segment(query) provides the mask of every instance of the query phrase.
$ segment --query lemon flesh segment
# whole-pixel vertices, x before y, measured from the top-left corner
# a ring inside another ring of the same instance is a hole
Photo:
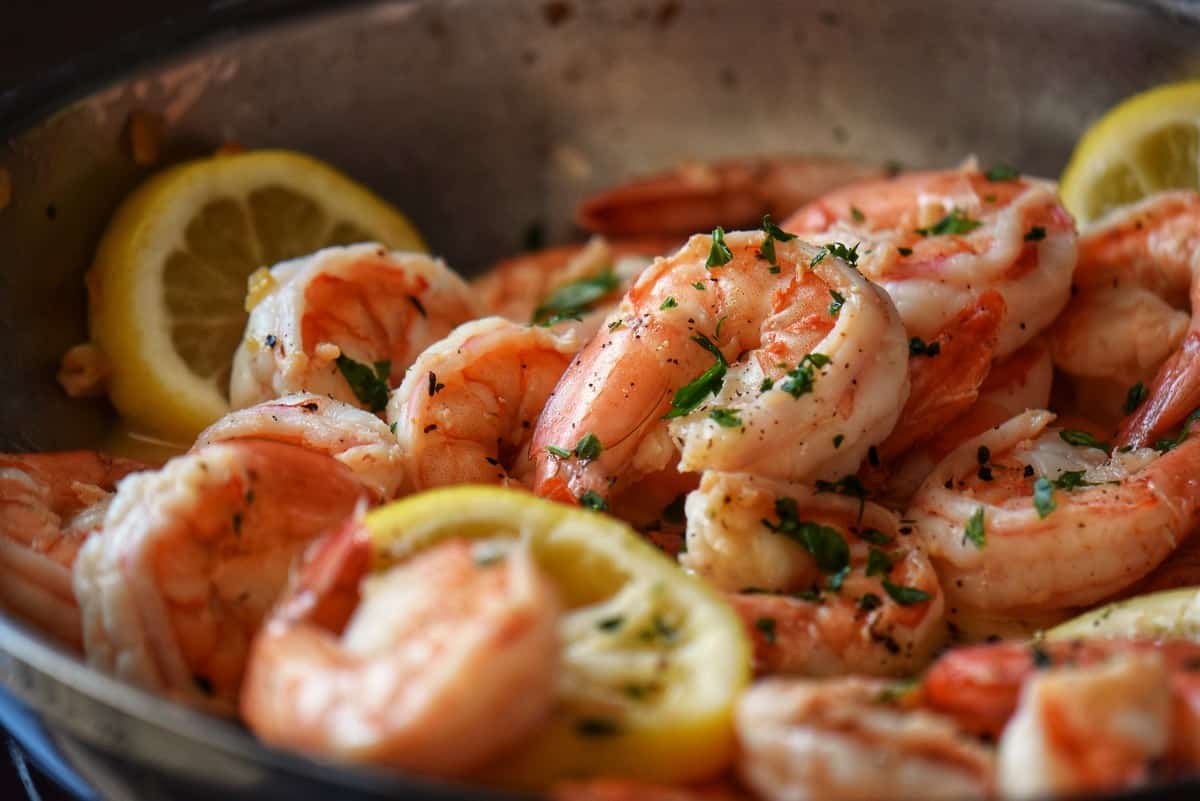
[[[422,239],[408,220],[373,193],[319,160],[288,151],[255,151],[180,164],[153,176],[127,197],[114,215],[100,243],[88,282],[91,336],[111,361],[110,398],[128,424],[151,435],[186,442],[226,411],[230,366],[245,327],[247,279],[258,269],[332,245],[374,240],[396,250],[426,250]]]
[[[1200,189],[1200,81],[1188,81],[1158,87],[1125,100],[1108,112],[1087,131],[1078,143],[1061,180],[1060,191],[1064,203],[1081,226],[1095,221],[1114,209],[1134,202],[1157,192],[1172,189]]]
[[[1053,628],[1045,635],[1048,639],[1115,638],[1186,639],[1200,642],[1200,587],[1149,594],[1111,603],[1093,610]]]
[[[625,524],[595,512],[568,507],[504,488],[467,486],[436,490],[409,497],[369,513],[366,519],[379,569],[447,538],[523,539],[544,573],[553,581],[566,611],[560,625],[564,659],[555,712],[530,742],[483,774],[485,781],[532,789],[570,778],[615,775],[668,783],[712,778],[727,767],[734,753],[733,705],[750,678],[751,650],[738,616],[714,592],[644,541]]]

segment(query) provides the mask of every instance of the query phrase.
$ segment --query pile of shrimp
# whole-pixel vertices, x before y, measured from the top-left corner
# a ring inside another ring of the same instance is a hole
[[[700,164],[630,182],[586,199],[576,217],[591,241],[513,255],[469,283],[436,258],[366,244],[326,249],[272,268],[276,289],[255,305],[232,365],[231,412],[204,431],[189,451],[156,466],[85,452],[0,457],[0,605],[96,666],[197,708],[241,718],[262,740],[315,755],[467,780],[537,733],[553,706],[563,608],[552,584],[522,548],[485,566],[462,540],[439,545],[374,575],[360,519],[367,508],[423,490],[458,484],[497,484],[617,516],[725,596],[753,641],[756,681],[736,705],[737,756],[699,787],[657,786],[615,776],[585,778],[551,788],[559,799],[713,799],[1020,798],[1125,787],[1200,768],[1200,644],[1175,639],[1042,641],[1033,633],[1115,598],[1198,582],[1188,538],[1200,525],[1200,280],[1200,194],[1160,193],[1079,231],[1050,183],[1004,167],[901,173],[827,158]]]

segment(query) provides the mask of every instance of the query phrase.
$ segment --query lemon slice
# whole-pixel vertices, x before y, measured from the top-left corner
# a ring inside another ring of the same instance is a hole
[[[686,573],[621,522],[598,513],[552,503],[513,489],[467,486],[428,491],[378,509],[365,518],[380,568],[447,538],[524,538],[539,566],[554,583],[567,610],[560,624],[564,660],[555,713],[531,741],[480,778],[511,786],[537,788],[567,778],[616,775],[669,783],[696,780],[716,775],[730,763],[734,747],[732,705],[750,678],[751,650],[738,616],[710,588]]]
[[[247,279],[255,269],[333,245],[376,240],[394,249],[424,249],[422,239],[407,219],[383,200],[328,165],[304,155],[285,151],[253,151],[186,162],[153,176],[123,201],[104,234],[88,279],[91,337],[106,352],[112,367],[109,389],[112,402],[133,430],[174,441],[189,442],[203,428],[228,410],[227,392],[231,361],[246,324],[245,300]]]
[[[1200,641],[1200,588],[1187,588],[1150,594],[1114,602],[1090,611],[1050,630],[1045,636],[1052,639],[1097,638],[1123,638],[1185,639]]]
[[[1158,87],[1127,99],[1108,112],[1090,128],[1078,143],[1061,180],[1060,192],[1064,203],[1081,226],[1099,218],[1111,209],[1134,202],[1158,191],[1183,188],[1200,189],[1200,166],[1197,153],[1200,142],[1200,81],[1187,81]]]

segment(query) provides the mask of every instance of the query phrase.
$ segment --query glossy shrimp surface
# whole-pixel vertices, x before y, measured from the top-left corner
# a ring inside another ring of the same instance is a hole
[[[830,193],[795,212],[781,227],[818,244],[837,242],[860,246],[859,268],[891,296],[910,335],[928,340],[985,291],[994,290],[1002,296],[1006,310],[995,353],[1000,358],[1016,350],[1049,326],[1068,301],[1076,258],[1076,235],[1071,217],[1059,203],[1052,183],[1019,177],[993,181],[971,163],[957,170],[906,174],[880,181],[858,183]]]
[[[312,392],[379,411],[386,400],[376,401],[363,390],[379,374],[390,387],[399,384],[405,370],[425,347],[449,333],[455,326],[479,315],[477,300],[467,284],[440,261],[418,253],[390,253],[378,245],[365,244],[327,249],[272,267],[268,282],[272,289],[252,308],[243,339],[235,356],[230,391],[233,407],[239,408],[292,393]]]
[[[329,455],[348,467],[373,494],[373,501],[391,500],[408,488],[404,453],[393,431],[376,416],[355,406],[326,397],[309,393],[298,393],[231,412],[211,425],[199,435],[193,449],[219,442],[248,439],[264,439],[292,444]]]
[[[989,795],[994,781],[994,759],[988,750],[967,738],[951,719],[923,710],[904,709],[889,700],[889,685],[884,681],[853,678],[824,680],[770,679],[758,683],[743,695],[738,707],[736,725],[742,752],[738,769],[746,784],[768,801],[868,801],[872,799],[962,799]]]
[[[4,574],[0,586],[0,606],[35,625],[38,629],[77,651],[82,649],[80,614],[72,586],[72,567],[83,542],[99,530],[111,495],[120,479],[146,466],[131,460],[108,457],[90,450],[47,454],[17,454],[0,456],[0,569]]]
[[[241,713],[256,734],[268,742],[331,757],[445,777],[466,777],[532,732],[551,709],[560,656],[557,629],[560,608],[553,589],[523,547],[481,558],[478,549],[465,541],[449,541],[366,578],[370,550],[361,526],[355,522],[313,547],[287,596],[256,639],[241,700]]]
[[[533,467],[528,453],[534,425],[548,397],[578,348],[578,339],[572,331],[555,332],[541,327],[521,325],[496,316],[466,323],[419,355],[401,386],[392,395],[386,412],[404,455],[406,470],[416,490],[463,483],[505,483],[528,479]]]
[[[712,468],[756,472],[779,478],[838,477],[855,469],[870,447],[889,433],[907,396],[907,348],[903,328],[888,297],[840,259],[794,240],[772,241],[778,265],[760,256],[766,241],[761,231],[713,236],[695,236],[676,254],[656,261],[638,280],[600,330],[578,354],[549,399],[533,435],[534,491],[553,497],[615,494],[644,476],[674,466],[684,472]],[[563,457],[547,447],[568,448],[590,434],[601,444],[593,458]]]
[[[1053,427],[1054,415],[1043,411],[1029,411],[965,443],[943,460],[918,490],[907,516],[915,521],[921,542],[931,555],[951,601],[979,609],[1058,609],[1094,603],[1137,581],[1165,559],[1200,522],[1197,515],[1196,466],[1200,456],[1200,440],[1191,438],[1164,454],[1147,448],[1108,454],[1094,438],[1084,439],[1078,431]]]
[[[725,591],[753,637],[758,671],[828,676],[849,673],[880,676],[909,674],[927,663],[944,638],[943,598],[929,559],[911,543],[911,528],[901,525],[894,514],[875,504],[803,485],[773,481],[753,476],[709,471],[687,501],[687,545],[679,562]]]
[[[261,440],[239,440],[209,445],[168,462],[161,470],[141,473],[122,482],[105,515],[102,535],[90,539],[75,560],[74,588],[82,611],[85,651],[89,663],[187,703],[220,712],[232,712],[251,640],[282,589],[294,558],[307,543],[345,518],[369,493],[352,472],[330,456],[290,444]]]

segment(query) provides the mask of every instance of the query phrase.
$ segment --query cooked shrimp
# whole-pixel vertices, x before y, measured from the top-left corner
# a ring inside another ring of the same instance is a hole
[[[819,244],[835,242],[860,246],[859,269],[889,293],[910,335],[929,340],[956,315],[989,289],[1001,293],[1006,309],[995,356],[1002,357],[1014,352],[1051,324],[1068,300],[1076,255],[1076,236],[1072,219],[1058,201],[1052,183],[1026,178],[992,181],[971,163],[957,170],[907,174],[889,180],[858,183],[825,196],[793,214],[781,227]]]
[[[1150,764],[1166,754],[1170,712],[1169,674],[1160,654],[1152,652],[1118,654],[1103,664],[1084,667],[1062,667],[1035,674],[1025,682],[1018,706],[1000,741],[997,762],[999,787],[1006,797],[1033,798],[1110,790],[1143,782],[1148,776]]]
[[[1045,641],[1032,644],[1005,642],[956,648],[944,654],[925,674],[920,685],[921,705],[953,718],[966,730],[993,737],[1000,735],[1019,707],[1022,688],[1039,670],[1054,666],[1088,667],[1103,664],[1116,655],[1150,653],[1161,655],[1169,679],[1160,682],[1169,689],[1171,710],[1167,738],[1167,758],[1172,769],[1182,770],[1200,765],[1200,673],[1194,669],[1200,662],[1200,643],[1179,640],[1158,642],[1129,640],[1090,639]]]
[[[305,544],[346,517],[368,492],[350,470],[327,455],[293,445],[262,440],[238,440],[209,445],[169,461],[163,468],[124,479],[105,516],[103,535],[89,539],[76,560],[74,587],[82,612],[85,650],[89,663],[191,704],[223,712],[233,710],[251,638],[284,585],[293,558]]]
[[[496,316],[460,325],[446,338],[434,344],[419,356],[400,387],[392,395],[386,412],[404,453],[406,470],[416,490],[463,483],[506,483],[529,479],[533,467],[528,452],[533,426],[553,388],[578,349],[578,340],[572,331],[559,332],[518,324]]]
[[[615,778],[602,778],[564,782],[552,788],[550,795],[556,801],[752,801],[750,795],[729,781],[722,781],[690,786],[654,784],[631,779]]]
[[[109,498],[119,480],[145,466],[132,460],[112,458],[90,450],[57,453],[0,455],[0,569],[4,577],[0,584],[0,606],[34,625],[64,644],[82,651],[80,614],[72,586],[72,567],[80,547],[100,526]]]
[[[1200,247],[1200,194],[1177,191],[1157,194],[1141,202],[1121,208],[1086,230],[1079,238],[1079,257],[1073,281],[1073,297],[1051,329],[1055,366],[1070,375],[1117,384],[1120,395],[1138,381],[1148,382],[1162,363],[1181,343],[1189,328],[1188,294]]]
[[[668,172],[641,177],[588,197],[576,211],[576,222],[585,229],[609,236],[679,235],[685,236],[720,225],[737,228],[755,225],[766,213],[780,219],[809,201],[846,184],[885,176],[886,168],[842,159],[810,156],[789,158],[734,160],[711,163],[685,163]]]
[[[676,238],[646,238],[610,241],[595,236],[585,245],[564,245],[514,256],[497,263],[486,273],[473,282],[488,313],[502,316],[515,322],[544,324],[581,317],[573,327],[583,340],[593,335],[604,318],[654,257],[677,249],[680,240]]]
[[[230,395],[235,409],[296,392],[313,392],[380,411],[387,399],[382,392],[370,392],[376,380],[395,387],[407,368],[425,347],[449,333],[456,325],[479,316],[479,308],[471,288],[442,262],[419,253],[390,253],[378,245],[365,244],[324,249],[308,256],[276,265],[270,272],[271,291],[252,308],[244,337],[234,358]]]
[[[522,545],[515,546],[498,561],[477,559],[470,543],[450,540],[365,579],[371,550],[361,526],[353,522],[314,547],[285,598],[255,641],[240,706],[243,717],[258,736],[268,742],[331,757],[438,776],[466,777],[531,733],[551,710],[560,657],[557,630],[560,608],[553,589]]]
[[[925,665],[944,638],[943,601],[936,574],[924,554],[904,542],[911,529],[901,526],[894,514],[873,503],[801,485],[773,481],[749,475],[708,471],[687,501],[687,546],[679,562],[727,592],[755,641],[757,670],[827,676],[851,672],[870,675],[906,675]]]
[[[963,413],[943,423],[916,447],[910,448],[897,458],[895,452],[900,425],[878,450],[885,463],[878,475],[864,476],[876,491],[875,498],[890,508],[906,510],[916,491],[940,461],[964,442],[1030,409],[1043,409],[1049,405],[1054,370],[1048,345],[1044,337],[1036,339],[1007,357],[991,364],[976,392],[978,398]],[[910,398],[916,396],[916,384],[920,382],[928,393],[936,397],[942,390],[926,376],[919,376],[910,365],[910,375],[914,376],[914,391]],[[929,405],[949,410],[953,404],[933,400]],[[957,381],[960,392],[966,390],[975,379]]]
[[[218,442],[246,439],[265,439],[293,444],[332,456],[345,465],[372,491],[375,501],[391,500],[407,488],[404,453],[394,434],[382,420],[358,407],[312,393],[299,393],[231,412],[212,424],[199,435],[193,450]]]
[[[890,700],[889,684],[878,680],[845,678],[829,680],[768,679],[755,684],[739,701],[735,723],[742,750],[739,771],[745,782],[766,801],[872,801],[876,799],[963,799],[990,795],[994,780],[994,762],[991,753],[965,736],[952,720],[924,710],[903,709]]]
[[[784,479],[837,478],[856,469],[868,450],[889,433],[907,396],[907,343],[898,316],[885,294],[838,258],[794,240],[771,240],[779,267],[759,255],[767,240],[760,231],[712,237],[695,235],[680,252],[655,262],[639,279],[598,334],[582,349],[554,390],[535,429],[531,454],[536,468],[534,487],[538,494],[573,498],[615,495],[647,475],[674,465],[684,473],[709,468],[747,471]],[[599,443],[592,458],[562,457],[546,447],[566,448],[590,435]]]

